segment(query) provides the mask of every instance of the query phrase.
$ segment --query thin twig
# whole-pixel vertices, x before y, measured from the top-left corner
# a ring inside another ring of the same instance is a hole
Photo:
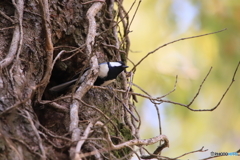
[[[20,35],[20,39],[19,41],[17,53],[16,58],[16,62],[20,61],[19,60],[19,56],[21,52],[23,40],[23,28],[22,24],[23,18],[24,2],[19,1],[17,5],[14,0],[12,1],[13,3],[16,8],[17,12],[19,16],[18,18],[19,28],[19,32],[18,34]],[[20,5],[19,4],[19,3],[23,3],[23,7]]]
[[[0,28],[0,31],[4,31],[4,30],[16,28],[13,26],[10,27],[8,27]]]
[[[52,103],[48,103],[49,106],[54,108],[58,111],[66,113],[69,113],[69,108],[66,107],[59,104],[55,102],[50,102]]]
[[[35,155],[40,157],[41,159],[42,157],[42,156],[38,151],[34,151],[33,148],[26,144],[27,143],[19,139],[15,138],[12,137],[11,139],[15,141],[16,141],[22,145],[27,148],[27,150]]]
[[[131,25],[134,19],[139,8],[142,1],[143,0],[139,0],[138,4],[136,9],[130,22],[128,26],[128,30],[130,30]]]
[[[84,4],[87,4],[96,2],[100,2],[105,3],[105,1],[103,0],[93,0],[86,2],[80,4],[86,5]]]
[[[8,113],[14,109],[15,109],[21,105],[27,102],[30,98],[28,98],[22,101],[18,102],[17,102],[13,105],[9,107],[5,110],[0,113],[0,117],[7,113]]]
[[[115,130],[119,133],[121,133],[118,128],[110,118],[99,109],[95,106],[92,106],[86,103],[78,98],[75,97],[75,98],[86,106],[94,110],[95,110],[105,117],[113,126]]]
[[[101,126],[102,129],[104,133],[104,135],[110,146],[111,147],[107,150],[118,150],[125,147],[137,145],[148,145],[153,144],[157,142],[162,140],[169,144],[169,142],[166,136],[165,135],[161,135],[148,139],[135,139],[127,141],[117,145],[114,145],[111,139],[111,137],[106,126],[101,122],[98,121],[95,125],[96,126]],[[96,151],[91,151],[93,152],[83,153],[78,155],[80,159],[88,156],[94,155]],[[99,152],[103,152],[106,149],[101,149],[97,151]]]
[[[70,139],[66,137],[56,135],[53,133],[51,132],[53,131],[51,131],[40,124],[39,125],[45,132],[45,134],[47,134],[52,137],[54,138],[61,139],[68,142],[72,142],[71,139]]]
[[[91,121],[86,128],[82,136],[81,135],[81,140],[78,141],[75,152],[78,153],[80,153],[82,146],[84,143],[86,139],[91,132],[92,130],[91,131],[93,124]],[[78,157],[75,157],[75,159],[80,159]],[[79,155],[77,154],[75,154],[75,156]]]
[[[154,53],[158,50],[168,45],[179,41],[184,40],[195,38],[201,37],[209,35],[214,34],[225,31],[226,30],[228,29],[226,28],[218,31],[205,34],[203,34],[195,36],[188,37],[182,38],[169,42],[158,47],[152,51],[150,52],[139,61],[131,70],[131,71],[135,71],[137,66],[150,55]]]
[[[171,91],[164,95],[159,97],[157,97],[157,99],[161,99],[167,96],[175,91],[176,89],[177,84],[178,80],[178,75],[176,75],[176,78],[173,89]]]
[[[149,155],[142,155],[141,158],[144,159],[150,159],[161,158],[159,157],[164,158],[162,157],[164,156],[161,156],[161,152],[164,148],[169,147],[169,145],[165,140],[164,143],[162,145],[160,144],[153,153],[154,154],[149,153],[144,147],[145,151],[147,151]],[[166,158],[168,157],[164,157],[165,159]]]
[[[33,131],[35,134],[38,140],[39,147],[42,154],[41,156],[43,160],[46,160],[46,155],[45,148],[43,146],[42,140],[39,134],[37,129],[32,120],[32,118],[29,113],[28,111],[24,110],[24,111],[27,116],[26,117],[28,120],[33,130]]]
[[[4,135],[1,129],[0,132],[1,143],[4,143],[4,146],[10,149],[11,149],[12,154],[11,152],[12,155],[14,151],[16,153],[14,153],[16,160],[18,156],[18,159],[21,160],[23,156],[23,152],[19,151],[19,148],[17,144],[16,146],[15,142],[14,144],[12,140],[16,140],[10,137],[9,138],[7,133],[7,136],[5,133]],[[29,149],[30,147],[24,143],[23,147],[24,146],[27,146],[25,147]],[[22,141],[17,139],[17,141],[21,141],[20,144]],[[41,157],[41,155],[39,154],[37,155]],[[30,152],[33,152],[31,149]]]
[[[174,159],[178,159],[189,154],[195,153],[198,152],[205,152],[209,150],[207,149],[204,150],[204,145],[201,149],[189,152],[185,153],[180,156],[173,158]]]
[[[119,102],[123,104],[124,108],[126,109],[129,114],[131,114],[131,115],[138,123],[138,120],[135,116],[130,110],[124,102],[115,95],[114,96]]]
[[[157,112],[158,119],[159,131],[160,136],[162,133],[161,124],[161,120],[160,111],[157,104],[154,104],[155,108]],[[161,141],[160,140],[159,145],[161,145]]]
[[[56,144],[50,140],[51,139],[47,137],[43,132],[39,131],[39,134],[44,137],[45,140],[54,147],[58,149],[62,149],[70,146],[72,144],[70,143],[63,143],[66,145],[60,146],[58,145],[60,144]]]
[[[51,66],[51,70],[52,70],[56,62],[60,57],[64,52],[65,54],[65,50],[61,50],[63,51],[60,51],[53,61],[52,65]]]
[[[5,13],[0,10],[0,15],[1,15],[8,20],[12,22],[12,24],[15,24],[15,21],[11,18],[5,14]]]
[[[198,95],[201,89],[203,84],[208,76],[212,68],[211,68],[206,76],[202,82],[196,94],[190,103],[188,104],[187,105],[176,102],[171,101],[167,100],[162,100],[164,99],[160,100],[163,102],[179,105],[185,107],[190,110],[193,111],[212,111],[216,109],[221,103],[226,94],[229,90],[235,80],[235,77],[239,67],[240,63],[240,62],[239,62],[234,72],[231,83],[229,85],[224,93],[220,99],[216,106],[210,109],[194,109],[190,108],[191,105],[194,101]]]
[[[96,35],[97,35],[96,31],[97,29],[95,15],[101,10],[104,3],[100,2],[95,2],[88,10],[86,15],[89,23],[88,32],[86,40],[87,52],[88,58],[90,58],[90,62],[92,65],[91,69],[89,69],[89,72],[85,80],[77,90],[75,94],[76,98],[77,97],[81,100],[82,98],[86,93],[93,85],[97,78],[98,72],[98,61],[96,55],[93,55],[91,58],[93,48],[92,47],[94,44]],[[72,103],[70,106],[70,120],[69,131],[72,132],[72,140],[77,142],[80,138],[80,134],[81,132],[78,126],[79,118],[78,112],[79,108],[79,104],[80,105],[78,100],[73,99]],[[70,147],[70,154],[72,158],[78,156],[75,152],[75,151],[74,147]]]
[[[43,78],[40,83],[39,83],[37,87],[39,88],[37,100],[38,99],[39,102],[42,98],[43,93],[49,81],[53,67],[52,68],[53,57],[53,53],[54,49],[52,39],[51,29],[50,22],[50,14],[49,9],[48,0],[39,0],[39,3],[41,11],[42,17],[43,27],[45,39],[45,46],[46,56],[45,54],[46,60],[46,65],[45,63],[46,69]]]
[[[208,77],[212,69],[212,66],[209,71],[205,77],[200,85],[200,86],[196,94],[187,106],[191,106],[192,104],[199,94],[204,83]]]
[[[15,24],[15,28],[13,34],[12,39],[7,56],[1,61],[0,62],[0,69],[7,67],[10,63],[11,64],[14,59],[16,54],[19,53],[20,55],[21,49],[23,36],[22,27],[23,12],[24,8],[24,2],[23,0],[19,0],[16,4],[13,0],[13,3],[15,7],[15,14],[14,12],[15,19],[19,22]]]

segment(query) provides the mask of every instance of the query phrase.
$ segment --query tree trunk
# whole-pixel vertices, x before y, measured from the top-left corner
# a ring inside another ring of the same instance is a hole
[[[102,1],[84,1],[74,0],[64,1],[53,0],[49,1],[45,0],[34,1],[24,0],[2,0],[0,4],[0,120],[0,159],[12,160],[51,159],[55,160],[80,159],[84,153],[93,153],[83,156],[89,159],[115,159],[124,157],[128,160],[133,151],[127,147],[113,151],[109,142],[112,141],[115,145],[137,137],[138,131],[135,120],[130,113],[134,106],[127,93],[117,92],[114,88],[128,91],[126,76],[124,72],[117,78],[117,82],[110,85],[111,88],[91,87],[96,77],[96,64],[107,61],[126,61],[129,47],[128,35],[128,22],[127,15],[120,2],[116,2],[112,0]],[[70,91],[59,94],[50,93],[48,89],[53,86],[67,81],[78,72],[82,72],[87,67],[91,67],[92,73],[80,87],[76,86],[77,90]],[[115,5],[118,10],[113,10]],[[109,133],[110,139],[106,140]]]

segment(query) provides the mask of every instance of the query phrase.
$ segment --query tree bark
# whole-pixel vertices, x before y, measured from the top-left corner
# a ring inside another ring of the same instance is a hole
[[[0,2],[0,120],[0,159],[14,160],[39,159],[52,159],[56,160],[79,159],[81,154],[96,151],[96,154],[86,157],[88,159],[115,159],[124,157],[128,160],[133,151],[127,147],[114,151],[110,149],[109,141],[104,139],[106,132],[100,128],[106,127],[113,143],[117,145],[138,136],[138,128],[135,120],[129,112],[134,108],[128,92],[126,73],[122,73],[110,87],[122,89],[127,93],[117,92],[111,89],[92,86],[98,72],[96,64],[107,61],[126,61],[129,48],[128,31],[128,20],[127,15],[122,6],[121,2],[116,2],[112,0],[100,1],[83,1],[75,0],[63,1],[53,0],[49,1],[45,0],[34,1],[24,0],[15,0],[9,1],[5,0]],[[67,81],[78,72],[83,72],[86,67],[91,67],[91,73],[81,87],[76,86],[77,91],[73,90],[59,94],[53,94],[48,91],[50,87]],[[104,126],[95,125],[100,123]],[[113,10],[115,5],[117,9]]]

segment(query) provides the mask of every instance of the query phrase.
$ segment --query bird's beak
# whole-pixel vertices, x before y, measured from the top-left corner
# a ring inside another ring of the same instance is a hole
[[[128,68],[130,66],[124,66],[126,65],[122,66],[124,68]]]

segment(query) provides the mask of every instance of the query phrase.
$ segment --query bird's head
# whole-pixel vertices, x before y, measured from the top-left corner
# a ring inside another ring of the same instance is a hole
[[[109,80],[116,79],[117,76],[126,68],[127,68],[129,67],[125,65],[124,62],[119,61],[117,62],[109,62],[101,63],[99,66],[99,71],[98,76],[101,78],[105,78],[103,79]]]

